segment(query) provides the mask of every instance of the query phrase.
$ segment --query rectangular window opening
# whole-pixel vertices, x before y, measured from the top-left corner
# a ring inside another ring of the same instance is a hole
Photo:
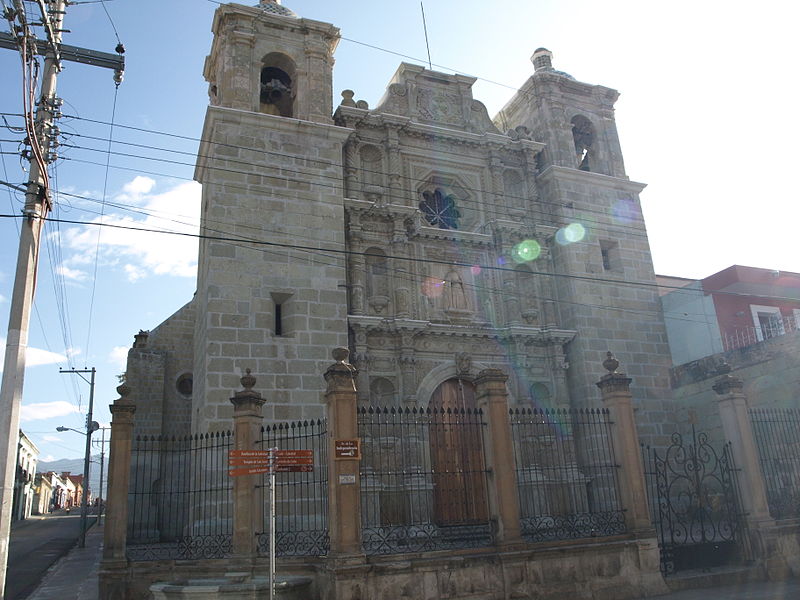
[[[282,336],[283,334],[282,305],[276,303],[274,311],[274,336]]]
[[[601,240],[600,245],[602,263],[604,271],[621,271],[621,258],[618,243],[613,241]]]

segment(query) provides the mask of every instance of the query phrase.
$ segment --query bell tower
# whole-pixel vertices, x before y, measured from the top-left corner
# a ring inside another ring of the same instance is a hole
[[[531,57],[535,73],[522,87],[519,92],[494,120],[502,131],[521,124],[532,131],[536,140],[547,144],[540,156],[541,168],[553,165],[618,177],[626,177],[614,115],[614,104],[619,96],[617,91],[608,87],[580,82],[567,73],[554,69],[552,63],[553,53],[544,48],[538,48]]]
[[[242,372],[249,368],[258,379],[260,390],[270,399],[265,412],[266,419],[291,420],[322,417],[323,372],[327,366],[331,347],[347,345],[346,275],[343,255],[334,251],[344,247],[344,211],[341,185],[343,146],[352,130],[332,125],[332,54],[340,37],[333,25],[302,18],[277,2],[263,0],[256,6],[223,3],[216,11],[212,29],[215,36],[204,69],[210,96],[194,178],[203,185],[194,338],[194,392],[192,398],[192,431],[202,433],[229,427],[232,410],[228,399]]]
[[[204,75],[209,84],[209,97],[212,105],[331,124],[333,53],[339,41],[339,30],[331,24],[301,18],[275,0],[262,0],[256,7],[248,7],[236,4],[221,5],[215,15],[212,27],[214,39],[211,51],[205,62]]]
[[[648,377],[635,377],[634,393],[641,411],[637,421],[644,435],[665,434],[670,429],[663,412],[669,395],[669,369],[671,361],[639,195],[646,185],[632,181],[626,174],[613,109],[619,93],[612,88],[580,81],[553,66],[553,53],[540,47],[532,55],[534,73],[493,120],[502,131],[523,127],[532,132],[534,139],[546,145],[539,155],[534,175],[547,216],[556,228],[553,244],[554,287],[563,327],[580,332],[567,348],[567,380],[571,398],[576,405],[587,404],[596,392],[597,375],[592,366],[601,363],[607,350],[613,349],[632,373],[649,373]]]

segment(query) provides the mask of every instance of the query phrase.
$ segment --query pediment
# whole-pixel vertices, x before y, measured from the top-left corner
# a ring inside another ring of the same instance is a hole
[[[384,95],[373,112],[397,115],[407,117],[415,122],[478,133],[500,133],[492,122],[484,105],[473,97],[471,88],[476,78],[460,75],[450,75],[429,70],[419,66],[406,63],[402,63],[393,77]]]

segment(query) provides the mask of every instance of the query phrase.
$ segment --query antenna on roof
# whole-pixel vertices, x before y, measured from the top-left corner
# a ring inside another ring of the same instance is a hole
[[[425,38],[429,65],[429,69],[432,70],[432,66],[430,52],[428,37],[426,22],[423,3],[421,0],[420,4],[422,16]]]

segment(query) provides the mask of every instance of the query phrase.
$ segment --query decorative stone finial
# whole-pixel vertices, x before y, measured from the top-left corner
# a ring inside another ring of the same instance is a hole
[[[244,392],[251,393],[256,383],[256,378],[251,375],[251,369],[246,367],[245,371],[245,375],[242,376],[240,380],[241,383],[244,388]]]
[[[347,360],[349,357],[350,352],[348,348],[344,347],[337,347],[332,350],[332,355],[335,361],[342,363],[347,364]]]
[[[349,89],[345,89],[340,93],[343,99],[340,104],[343,106],[356,107],[356,102],[353,100],[354,96],[354,91]]]
[[[724,361],[723,362],[719,364],[716,368],[716,370],[717,374],[721,375],[725,375],[729,374],[732,370],[730,364]]]
[[[125,398],[130,394],[131,390],[130,386],[129,386],[124,382],[123,381],[116,389],[117,393],[119,394],[121,398]]]
[[[531,58],[535,71],[546,70],[552,70],[552,58],[553,54],[545,48],[537,48]]]
[[[146,347],[146,346],[150,331],[141,330],[134,336],[134,340],[133,348],[142,348]]]
[[[618,373],[616,372],[620,364],[611,351],[607,351],[606,359],[602,362],[604,368],[612,374]]]

